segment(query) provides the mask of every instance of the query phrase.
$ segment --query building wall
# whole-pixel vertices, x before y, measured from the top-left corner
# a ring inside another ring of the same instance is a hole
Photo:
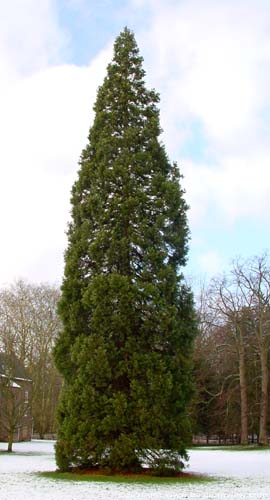
[[[14,423],[15,427],[14,436],[13,440],[14,442],[31,440],[32,432],[32,416],[31,409],[32,387],[32,382],[27,380],[15,379],[8,385],[5,380],[5,385],[2,378],[2,383],[0,382],[0,441],[8,441],[9,432],[12,422]]]

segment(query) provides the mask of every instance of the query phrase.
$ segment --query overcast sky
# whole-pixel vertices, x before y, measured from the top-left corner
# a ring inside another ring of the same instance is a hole
[[[63,271],[63,255],[66,244],[65,232],[69,215],[70,189],[76,177],[79,157],[93,118],[92,108],[98,86],[102,83],[107,66],[112,56],[112,43],[125,25],[134,30],[147,73],[147,84],[160,92],[161,123],[164,133],[162,137],[171,160],[176,160],[184,177],[191,233],[190,256],[187,273],[199,277],[210,276],[227,268],[236,255],[248,256],[261,253],[269,248],[270,234],[270,8],[268,0],[0,0],[1,11],[0,20],[0,217],[1,235],[0,258],[0,285],[7,284],[18,278],[60,284]]]

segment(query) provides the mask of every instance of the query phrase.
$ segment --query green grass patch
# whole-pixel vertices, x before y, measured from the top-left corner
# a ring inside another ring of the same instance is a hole
[[[123,483],[165,484],[175,484],[200,483],[211,482],[215,480],[214,478],[204,475],[184,473],[180,476],[174,477],[163,477],[134,474],[116,474],[114,475],[78,473],[68,472],[42,472],[37,474],[45,478],[53,480],[75,481],[94,482]]]

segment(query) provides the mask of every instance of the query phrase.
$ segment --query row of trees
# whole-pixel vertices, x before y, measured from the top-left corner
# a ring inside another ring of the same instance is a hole
[[[196,390],[193,410],[194,430],[210,436],[214,434],[220,437],[238,435],[242,444],[247,444],[249,440],[256,436],[260,444],[267,444],[269,432],[269,361],[270,339],[270,264],[268,255],[264,254],[245,261],[237,259],[227,274],[212,279],[207,286],[203,286],[197,305],[199,320],[199,331],[195,344],[194,361]],[[58,333],[62,327],[57,312],[57,305],[60,295],[59,288],[43,284],[37,285],[20,281],[0,291],[0,352],[6,354],[10,360],[10,378],[14,369],[14,356],[22,363],[33,381],[33,397],[31,402],[34,421],[34,431],[42,438],[46,433],[56,433],[56,411],[62,380],[53,362],[53,350]],[[11,433],[25,408],[18,405],[9,423]],[[14,398],[12,389],[9,398]]]
[[[195,359],[195,372],[198,394],[196,410],[198,421],[198,429],[208,435],[214,434],[227,435],[239,434],[242,445],[247,444],[250,436],[255,436],[262,445],[268,444],[269,406],[269,360],[270,338],[270,264],[268,256],[266,254],[245,260],[239,259],[234,262],[230,271],[225,275],[212,279],[209,285],[202,290],[199,304],[200,332],[196,342]]]
[[[61,378],[55,367],[53,359],[53,347],[61,325],[57,310],[57,305],[60,293],[58,288],[50,285],[42,284],[38,285],[27,283],[21,280],[10,286],[0,290],[0,351],[5,360],[5,370],[11,382],[5,385],[5,401],[9,400],[9,404],[1,405],[0,412],[7,411],[7,415],[2,415],[4,421],[8,422],[10,438],[11,442],[16,425],[20,420],[25,408],[24,401],[15,401],[12,382],[18,364],[26,368],[28,377],[33,381],[32,387],[31,400],[34,430],[42,439],[46,433],[55,432],[56,428],[55,412],[62,383]]]

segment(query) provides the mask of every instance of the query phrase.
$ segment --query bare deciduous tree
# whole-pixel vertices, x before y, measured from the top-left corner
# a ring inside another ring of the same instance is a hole
[[[56,336],[60,328],[60,321],[56,311],[60,293],[58,288],[45,284],[30,284],[21,280],[10,286],[0,291],[0,351],[14,354],[26,368],[33,381],[32,408],[34,420],[34,429],[42,438],[46,432],[55,432],[55,410],[61,385],[61,379],[54,365],[52,353]]]
[[[236,354],[238,362],[238,374],[240,386],[241,412],[241,444],[246,445],[248,442],[248,402],[247,391],[246,368],[246,335],[245,304],[241,292],[235,280],[225,276],[212,280],[208,297],[208,307],[214,313],[213,316],[216,326],[221,325],[226,326],[226,335],[224,344],[217,347],[228,350],[232,354]]]
[[[253,331],[256,342],[257,349],[260,357],[261,371],[261,386],[260,419],[259,442],[262,446],[268,444],[268,433],[267,429],[269,396],[269,371],[268,366],[270,343],[270,265],[267,253],[260,256],[256,256],[246,261],[237,260],[234,265],[233,274],[243,297],[245,299],[247,306],[252,314],[252,319]]]
[[[216,402],[216,406],[221,403],[221,409],[227,405],[228,415],[233,401],[236,413],[231,411],[231,423],[237,413],[237,403],[236,394],[240,396],[241,444],[248,444],[249,434],[256,434],[261,445],[268,445],[268,436],[269,382],[270,321],[270,264],[268,255],[264,254],[246,260],[238,258],[234,262],[229,272],[225,275],[212,279],[208,288],[203,291],[203,303],[199,301],[199,313],[201,325],[201,334],[196,346],[199,359],[205,356],[204,366],[207,373],[205,379],[208,385],[208,391]],[[202,374],[198,374],[199,382],[203,379]],[[216,361],[212,354],[216,351]],[[211,382],[214,376],[217,383]],[[215,388],[216,392],[211,391],[211,387]],[[217,425],[211,426],[217,429]],[[234,396],[234,387],[236,391]]]

